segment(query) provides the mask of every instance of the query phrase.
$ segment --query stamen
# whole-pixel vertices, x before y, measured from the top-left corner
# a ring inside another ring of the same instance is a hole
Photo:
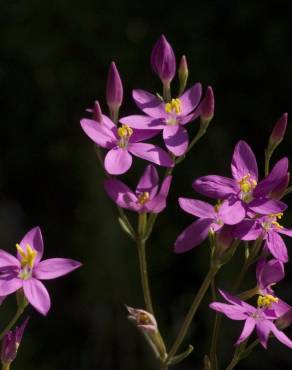
[[[26,246],[26,251],[18,244],[16,244],[16,248],[19,253],[21,257],[21,266],[23,267],[27,267],[27,266],[31,269],[33,268],[34,262],[37,255],[37,251],[32,248],[28,243]]]
[[[272,304],[273,303],[278,303],[279,299],[278,298],[268,294],[269,295],[261,296],[261,295],[258,297],[257,304],[259,308],[269,308]]]
[[[124,148],[127,146],[129,139],[132,135],[134,130],[127,125],[124,125],[118,128],[118,134],[120,138],[119,144],[118,144],[120,148]]]
[[[180,114],[182,110],[181,107],[181,103],[180,99],[176,98],[177,99],[173,99],[169,102],[165,104],[165,110],[167,113],[171,113]]]
[[[150,196],[149,192],[144,192],[140,194],[139,193],[138,199],[138,203],[142,205],[143,205],[148,201]]]

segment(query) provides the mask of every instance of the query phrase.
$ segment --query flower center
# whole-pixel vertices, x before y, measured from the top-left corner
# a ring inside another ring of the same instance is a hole
[[[277,219],[281,219],[283,215],[283,213],[278,213],[276,214],[271,214],[267,216],[265,220],[262,224],[262,227],[266,230],[270,229],[273,226],[278,229],[283,228],[283,227],[277,220]]]
[[[176,98],[177,99],[173,99],[169,102],[165,104],[165,110],[166,112],[171,114],[173,113],[177,115],[181,113],[182,109],[181,107],[181,103],[180,99]]]
[[[118,136],[120,137],[119,144],[118,144],[120,148],[125,148],[127,145],[130,137],[132,136],[133,132],[132,127],[131,129],[128,125],[124,125],[118,128]]]
[[[248,174],[244,176],[241,180],[238,181],[239,187],[240,185],[241,195],[241,199],[245,202],[247,203],[251,201],[252,199],[252,192],[255,187],[256,187],[257,183],[257,181],[250,177],[252,176],[248,173]]]
[[[149,192],[144,192],[140,194],[139,193],[138,199],[138,203],[142,205],[143,205],[148,201],[150,196]]]
[[[268,295],[261,296],[261,294],[258,298],[257,303],[258,308],[269,308],[272,304],[273,303],[278,303],[279,299],[273,296],[268,294]]]
[[[150,323],[151,321],[149,317],[146,313],[142,312],[139,312],[138,316],[137,318],[140,325],[146,325]]]
[[[22,267],[19,273],[19,278],[23,279],[27,279],[31,277],[31,273],[34,265],[35,259],[37,255],[37,251],[32,248],[29,244],[26,244],[26,250],[25,250],[18,244],[16,244],[16,248],[21,258],[21,267]]]

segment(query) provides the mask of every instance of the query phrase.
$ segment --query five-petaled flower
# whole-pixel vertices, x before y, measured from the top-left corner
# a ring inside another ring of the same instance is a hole
[[[108,195],[115,201],[118,206],[141,213],[160,213],[166,206],[166,200],[171,182],[172,177],[168,176],[164,179],[159,190],[159,177],[157,171],[153,165],[148,165],[137,186],[135,192],[134,192],[125,184],[120,180],[112,178],[105,181],[105,189]]]
[[[41,261],[43,254],[43,240],[40,228],[36,227],[28,232],[23,238],[19,244],[16,244],[17,254],[17,258],[3,250],[0,250],[0,296],[6,296],[22,288],[25,296],[31,305],[42,314],[45,315],[48,313],[51,304],[49,295],[47,290],[40,280],[47,280],[56,278],[65,275],[81,266],[81,263],[71,259],[57,258],[48,259]]]

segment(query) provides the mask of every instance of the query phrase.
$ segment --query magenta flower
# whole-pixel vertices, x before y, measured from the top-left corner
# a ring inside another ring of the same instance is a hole
[[[230,208],[226,202],[213,206],[203,201],[187,198],[179,198],[180,207],[186,212],[194,216],[199,217],[199,219],[195,221],[190,225],[180,234],[175,242],[175,253],[182,253],[187,251],[200,244],[205,239],[206,239],[210,230],[215,232],[222,228],[224,224],[228,222],[230,224],[239,222],[240,214],[238,215],[235,208]]]
[[[166,39],[164,35],[161,36],[156,43],[152,51],[151,56],[151,64],[154,71],[159,77],[163,83],[170,83],[174,77],[176,72],[176,61],[175,56],[173,50],[171,46]]]
[[[187,131],[184,127],[185,124],[195,119],[199,116],[198,112],[194,111],[196,107],[197,107],[201,97],[201,84],[198,83],[184,93],[181,97],[174,99],[167,103],[163,102],[154,95],[143,90],[133,90],[133,98],[137,106],[147,115],[133,115],[121,118],[120,122],[136,129],[155,129],[163,131],[163,139],[168,150],[176,156],[180,156],[184,154],[188,147],[189,139]]]
[[[220,291],[221,294],[229,304],[226,303],[214,302],[210,304],[210,308],[222,313],[230,319],[235,320],[245,321],[245,325],[239,338],[236,343],[237,346],[244,341],[250,336],[255,328],[260,342],[263,347],[266,348],[270,333],[271,333],[282,343],[292,349],[292,341],[280,330],[276,326],[273,321],[277,319],[277,316],[275,312],[269,308],[273,302],[277,299],[272,296],[259,296],[258,301],[258,307],[256,308],[225,292]]]
[[[126,307],[129,313],[130,314],[128,318],[135,323],[136,326],[144,332],[157,332],[158,328],[156,320],[154,316],[148,312],[142,309],[137,309],[127,306]]]
[[[107,104],[110,109],[110,110],[115,111],[119,109],[122,103],[123,97],[123,87],[121,79],[118,71],[116,66],[114,62],[112,62],[109,69],[107,82],[106,91],[106,98]]]
[[[288,254],[286,246],[282,238],[279,234],[283,234],[292,237],[292,230],[284,228],[283,226],[279,224],[278,219],[282,218],[283,213],[278,213],[249,220],[245,220],[236,226],[234,230],[234,236],[242,240],[255,240],[261,237],[265,240],[264,248],[270,251],[271,254],[277,259],[282,262],[288,262]]]
[[[231,165],[231,169],[233,178],[229,178],[213,175],[201,177],[194,181],[193,186],[195,190],[204,195],[217,199],[226,199],[229,204],[230,211],[238,213],[238,217],[242,219],[245,217],[247,212],[251,212],[264,215],[282,212],[287,206],[282,202],[272,199],[267,198],[272,190],[278,186],[280,181],[287,175],[288,164],[288,160],[284,158],[276,164],[269,175],[258,184],[258,169],[256,159],[251,149],[247,143],[243,141],[239,141],[235,147]]]
[[[256,273],[258,290],[260,295],[264,296],[268,296],[268,295],[276,297],[274,291],[271,286],[273,286],[284,278],[285,274],[284,270],[284,266],[282,262],[276,259],[272,259],[267,262],[264,258],[259,260],[257,264]],[[291,306],[282,300],[277,298],[274,302],[271,303],[271,307],[279,318],[291,310]]]
[[[129,209],[141,213],[160,213],[166,206],[166,201],[172,178],[171,176],[167,176],[163,181],[159,191],[159,176],[154,166],[148,165],[137,186],[135,192],[134,192],[125,184],[121,181],[116,179],[107,179],[105,182],[105,189],[110,198],[118,205],[123,208]]]
[[[42,314],[45,315],[48,313],[51,304],[49,295],[44,285],[40,280],[47,280],[56,278],[65,275],[81,266],[81,263],[74,260],[61,258],[54,258],[41,261],[43,254],[43,241],[41,231],[39,227],[35,227],[28,232],[23,238],[19,244],[16,244],[17,254],[17,258],[3,250],[0,250],[0,296],[8,295],[22,288],[25,296],[31,305]]]
[[[105,157],[104,166],[108,173],[114,175],[119,175],[128,171],[132,164],[132,154],[138,157],[162,166],[169,167],[173,166],[173,162],[169,155],[162,149],[154,145],[140,142],[155,135],[157,131],[132,130],[129,126],[125,125],[118,128],[115,125],[107,116],[103,115],[103,125],[91,119],[82,119],[81,124],[82,128],[89,138],[100,146],[109,150]]]
[[[15,329],[8,332],[5,336],[2,343],[1,350],[1,362],[3,365],[7,365],[14,361],[17,355],[17,352],[23,336],[25,328],[26,328],[29,318],[27,318],[22,324],[20,327],[16,327]]]

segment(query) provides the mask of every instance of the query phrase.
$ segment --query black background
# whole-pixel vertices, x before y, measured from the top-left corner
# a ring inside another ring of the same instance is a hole
[[[30,308],[31,321],[13,368],[36,370],[109,370],[142,370],[158,368],[142,338],[127,321],[124,303],[138,307],[143,305],[135,246],[126,237],[118,226],[115,207],[103,192],[103,175],[90,141],[80,129],[79,120],[85,116],[84,110],[98,97],[106,111],[104,97],[108,66],[112,59],[116,61],[124,83],[125,98],[121,115],[138,113],[131,99],[131,90],[138,87],[151,91],[161,91],[160,83],[149,66],[150,52],[159,35],[163,32],[172,44],[178,59],[183,54],[187,55],[190,72],[190,84],[200,80],[204,86],[213,85],[216,99],[216,114],[207,134],[176,170],[167,210],[160,217],[148,247],[150,275],[156,309],[162,332],[168,344],[172,342],[184,315],[208,267],[208,245],[203,245],[185,255],[175,255],[172,251],[173,243],[178,234],[192,221],[192,217],[182,212],[177,205],[177,196],[196,197],[190,185],[196,176],[211,173],[230,175],[230,161],[234,145],[240,138],[249,142],[256,154],[263,174],[263,152],[273,125],[283,112],[290,112],[292,91],[291,15],[285,2],[241,1],[201,1],[168,3],[159,1],[151,2],[81,0],[21,1],[1,1],[0,24],[0,123],[0,247],[14,253],[15,243],[33,226],[40,225],[45,236],[45,257],[70,257],[82,261],[84,266],[69,276],[46,283],[52,299],[52,307],[46,319]],[[185,370],[202,369],[202,357],[209,349],[212,313],[208,308],[208,295],[192,325],[192,329],[184,345],[192,343],[195,349],[189,359],[175,368]],[[239,365],[237,369],[257,369],[262,365],[267,370],[275,370],[292,364],[291,350],[271,340],[267,351],[258,347],[250,357]],[[225,320],[220,342],[220,360],[223,369],[231,357],[234,344],[243,324]],[[220,287],[228,289],[237,273],[242,256],[239,252],[227,270],[220,273],[218,283]],[[274,156],[273,161],[285,155],[291,158],[292,129],[289,125],[285,140]],[[287,264],[287,278],[277,290],[288,302],[292,303],[291,274]],[[124,179],[134,185],[146,164],[138,159],[133,169]],[[14,296],[3,304],[1,322],[2,328],[14,309]],[[254,284],[254,270],[245,283],[246,289]],[[288,211],[284,223],[292,228],[292,218]],[[194,124],[189,126],[193,135],[196,128]],[[286,333],[292,337],[292,331],[288,329]]]

